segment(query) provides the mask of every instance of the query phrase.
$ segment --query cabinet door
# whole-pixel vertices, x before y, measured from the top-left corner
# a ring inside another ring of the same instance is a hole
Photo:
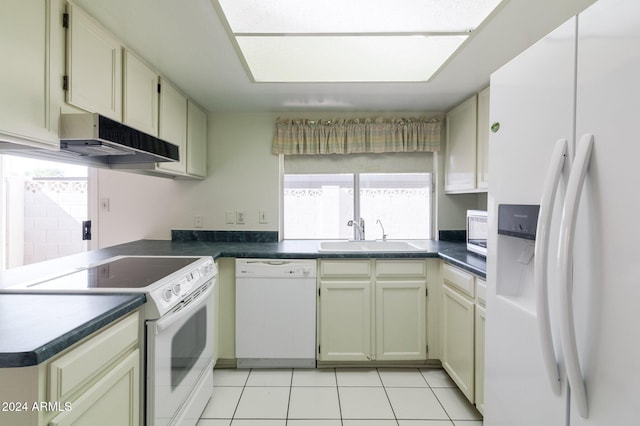
[[[120,41],[107,31],[83,11],[72,3],[68,3],[69,23],[67,46],[67,58],[68,80],[67,103],[91,112],[96,112],[118,121],[122,121],[122,47]]]
[[[477,162],[476,166],[477,172],[476,185],[477,189],[484,190],[488,189],[489,177],[488,156],[490,125],[489,118],[490,96],[490,88],[488,87],[478,93],[477,129]]]
[[[446,114],[447,141],[445,155],[445,192],[462,192],[476,189],[476,142],[477,120],[477,96],[475,95]]]
[[[158,74],[130,51],[125,49],[124,60],[123,122],[139,130],[154,136],[158,136]]]
[[[320,295],[319,342],[320,346],[319,361],[366,361],[372,359],[371,336],[371,308],[372,302],[370,281],[320,281]]]
[[[88,426],[105,424],[105,419],[109,419],[107,424],[129,426],[140,425],[140,397],[139,377],[140,359],[139,350],[136,349],[120,362],[95,384],[72,403],[70,410],[60,414],[50,421],[49,426],[87,425]]]
[[[179,146],[179,161],[175,162],[170,162],[158,163],[158,169],[181,174],[186,174],[187,150],[186,138],[187,136],[187,99],[172,85],[167,81],[161,79],[161,89],[159,97],[159,138]]]
[[[0,16],[0,57],[5,58],[0,70],[0,80],[2,84],[0,99],[0,132],[2,139],[23,144],[51,146],[58,146],[56,123],[49,118],[50,106],[48,102],[50,89],[48,82],[49,74],[49,57],[48,46],[47,22],[48,18],[47,7],[52,7],[50,1],[37,0],[33,1],[3,1]],[[60,18],[56,14],[56,21]]]
[[[426,360],[426,281],[408,281],[376,281],[376,360]]]
[[[187,173],[192,176],[207,177],[207,113],[199,107],[193,102],[190,99],[187,104],[188,117],[187,120]]]
[[[481,414],[484,414],[484,357],[485,327],[485,308],[479,305],[476,305],[475,318],[475,403],[477,408]]]
[[[443,285],[443,322],[442,363],[444,368],[467,398],[474,403],[474,302],[448,286]]]

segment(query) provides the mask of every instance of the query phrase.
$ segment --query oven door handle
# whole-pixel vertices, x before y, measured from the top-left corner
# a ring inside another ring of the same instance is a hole
[[[215,278],[210,281],[212,282],[205,291],[196,297],[196,299],[176,312],[163,317],[156,321],[155,328],[155,333],[156,335],[176,324],[192,314],[194,310],[196,310],[205,304],[206,304],[208,298],[212,295],[216,281]]]

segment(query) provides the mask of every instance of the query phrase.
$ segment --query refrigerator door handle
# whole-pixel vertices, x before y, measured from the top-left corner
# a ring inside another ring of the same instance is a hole
[[[551,162],[545,178],[536,233],[536,238],[534,256],[534,277],[536,292],[536,307],[538,327],[541,340],[541,349],[545,367],[553,392],[559,396],[561,387],[558,363],[556,357],[553,342],[549,310],[548,287],[548,261],[549,235],[556,194],[567,153],[568,143],[566,139],[561,139],[556,142],[551,158]]]
[[[559,275],[559,290],[561,337],[563,351],[565,358],[567,375],[572,394],[580,415],[584,418],[588,418],[588,404],[584,379],[581,371],[576,340],[571,289],[572,277],[572,257],[574,242],[576,220],[582,189],[589,164],[594,141],[593,134],[584,134],[578,144],[574,162],[567,186],[567,191],[564,203],[560,232],[558,255]]]

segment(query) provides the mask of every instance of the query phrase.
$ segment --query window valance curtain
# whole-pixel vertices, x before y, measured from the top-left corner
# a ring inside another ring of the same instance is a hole
[[[295,119],[280,119],[276,121],[275,132],[272,150],[273,154],[297,155],[330,154],[371,153],[411,152],[435,152],[440,150],[442,117],[430,118],[366,118],[327,120]]]

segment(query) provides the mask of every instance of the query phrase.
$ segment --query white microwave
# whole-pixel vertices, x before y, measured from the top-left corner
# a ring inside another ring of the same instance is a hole
[[[487,212],[478,210],[468,210],[467,213],[466,240],[467,250],[481,255],[486,257],[487,253],[487,237],[488,233]]]

